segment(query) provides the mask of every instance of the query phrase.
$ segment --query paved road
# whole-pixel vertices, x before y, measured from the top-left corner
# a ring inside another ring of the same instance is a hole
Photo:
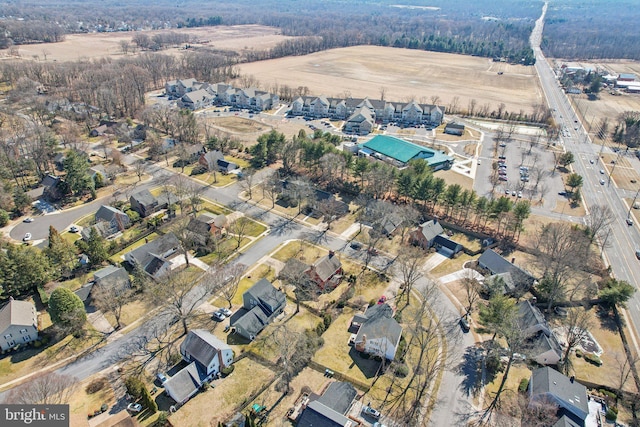
[[[627,281],[637,288],[640,283],[640,264],[635,255],[635,249],[640,247],[640,236],[636,225],[628,226],[625,222],[629,209],[621,198],[631,196],[629,191],[619,190],[611,180],[603,185],[599,182],[602,176],[598,171],[605,168],[598,154],[602,147],[590,143],[589,136],[560,86],[553,71],[539,47],[542,33],[544,12],[547,6],[545,2],[542,18],[537,23],[530,40],[536,56],[536,68],[549,106],[556,109],[558,123],[569,129],[571,136],[563,138],[566,150],[573,152],[577,161],[572,165],[575,172],[583,176],[584,182],[582,193],[586,206],[603,205],[610,206],[615,215],[615,220],[611,227],[611,232],[607,239],[608,246],[604,252],[616,278]],[[637,335],[640,325],[640,292],[636,292],[629,303],[627,312],[630,316]],[[573,129],[577,126],[578,130]]]

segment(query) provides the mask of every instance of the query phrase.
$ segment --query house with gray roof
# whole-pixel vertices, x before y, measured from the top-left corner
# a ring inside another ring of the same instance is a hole
[[[589,413],[587,391],[585,386],[549,367],[543,367],[533,371],[529,383],[529,389],[530,405],[540,402],[553,402],[559,406],[561,417],[567,417],[577,424],[582,427],[585,425],[585,420]]]
[[[198,89],[184,94],[178,101],[178,107],[191,110],[196,110],[210,106],[212,103],[214,98],[212,96],[207,90],[203,89]]]
[[[535,278],[525,270],[521,268],[514,263],[509,261],[497,253],[492,249],[486,249],[478,260],[478,267],[487,271],[492,276],[498,276],[502,278],[501,282],[504,286],[504,294],[513,294],[525,292],[535,283]]]
[[[433,246],[436,248],[437,252],[448,257],[448,258],[452,258],[463,250],[463,246],[459,243],[451,239],[444,234],[440,235],[436,236],[433,242]]]
[[[191,397],[197,393],[205,380],[201,373],[198,369],[195,361],[186,367],[177,372],[174,376],[170,377],[164,384],[165,391],[177,404],[185,404]]]
[[[359,314],[355,316],[351,324],[352,328],[357,325],[357,334],[354,342],[354,346],[356,350],[375,356],[384,357],[388,360],[394,360],[396,352],[402,333],[402,327],[393,317],[394,311],[388,304],[384,303],[369,307],[363,314]]]
[[[125,268],[111,265],[99,270],[94,273],[94,281],[96,286],[104,287],[114,294],[117,294],[131,287],[131,283],[130,278]]]
[[[24,301],[20,301],[10,298],[8,302],[0,311],[0,350],[5,351],[20,345],[24,345],[30,342],[38,339],[38,326],[37,315],[35,307],[32,303]]]
[[[274,320],[273,319],[283,312],[286,302],[286,298],[285,294],[277,289],[267,279],[261,279],[243,294],[243,307],[231,316],[230,325],[234,329],[236,333],[250,340],[254,340],[258,333]]]
[[[171,270],[171,259],[175,257],[181,250],[181,244],[173,232],[158,237],[150,242],[129,252],[124,255],[124,259],[132,266],[136,266],[152,277],[157,279],[167,272]]]
[[[96,230],[101,237],[108,238],[114,235],[111,233],[109,224],[105,222],[99,222],[97,223],[83,228],[80,233],[81,237],[86,241],[90,238],[92,230]]]
[[[149,190],[145,189],[131,195],[129,200],[131,205],[131,209],[139,213],[142,218],[146,217],[162,209],[166,208],[168,204],[166,199],[163,198],[159,199],[152,195]]]
[[[110,237],[130,227],[130,219],[127,214],[120,210],[110,206],[105,205],[101,205],[95,215],[95,219],[96,223],[105,223],[105,232],[102,237]]]
[[[357,395],[357,390],[349,383],[336,381],[329,384],[321,396],[311,395],[307,404],[297,421],[296,425],[299,427],[347,427],[356,425],[347,415]]]
[[[521,329],[528,340],[529,347],[528,352],[533,360],[542,365],[555,365],[559,363],[562,358],[563,354],[562,348],[553,332],[549,327],[544,316],[541,311],[528,300],[523,300],[516,304],[518,311],[518,321]]]
[[[338,256],[331,250],[329,254],[319,259],[306,270],[306,273],[309,277],[321,290],[325,290],[327,287],[331,289],[335,288],[339,284],[342,279],[343,270],[341,262]]]
[[[445,126],[444,133],[458,136],[462,136],[464,134],[465,126],[466,125],[454,122],[450,122]]]
[[[427,221],[422,224],[415,230],[410,233],[410,239],[412,243],[423,248],[423,249],[427,249],[433,246],[436,237],[444,232],[444,230],[439,222],[435,219]]]
[[[208,379],[221,372],[222,369],[229,366],[233,363],[234,355],[231,347],[206,330],[200,329],[190,330],[180,347],[180,352],[184,361],[190,363],[195,362],[200,372],[205,374]]]
[[[345,123],[344,128],[345,133],[350,133],[358,135],[367,135],[372,131],[375,124],[375,120],[372,114],[371,110],[365,107],[360,107],[347,119]]]

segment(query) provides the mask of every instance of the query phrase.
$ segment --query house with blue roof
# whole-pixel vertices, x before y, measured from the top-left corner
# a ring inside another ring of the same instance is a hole
[[[381,160],[399,167],[405,167],[411,160],[422,159],[426,161],[433,171],[444,169],[449,169],[453,164],[453,157],[447,155],[439,151],[412,143],[402,139],[386,135],[378,135],[370,140],[359,146],[358,156],[372,157]]]

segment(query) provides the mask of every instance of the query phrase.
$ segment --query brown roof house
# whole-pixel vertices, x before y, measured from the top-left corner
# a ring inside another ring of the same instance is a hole
[[[0,310],[0,350],[5,351],[20,345],[22,345],[38,339],[37,318],[35,307],[32,303],[24,301],[18,301],[10,298],[9,302]]]
[[[329,254],[319,259],[306,270],[306,274],[317,284],[320,289],[325,290],[325,288],[336,288],[342,279],[343,270],[341,262],[334,252],[330,250]]]
[[[206,246],[209,241],[211,236],[220,237],[225,231],[228,225],[228,220],[226,216],[222,214],[216,215],[212,215],[208,213],[201,213],[198,217],[192,218],[187,226],[190,235],[199,246]]]
[[[357,329],[357,334],[354,341],[354,346],[356,350],[375,356],[384,357],[388,360],[394,360],[396,352],[402,333],[402,327],[393,317],[394,311],[388,304],[384,303],[369,307],[364,313],[355,315],[351,323],[351,330]]]

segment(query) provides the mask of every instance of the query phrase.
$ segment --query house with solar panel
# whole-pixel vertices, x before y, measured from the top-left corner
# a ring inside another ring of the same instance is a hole
[[[389,163],[400,168],[406,167],[411,160],[421,159],[425,160],[433,171],[451,168],[454,159],[440,151],[412,143],[402,139],[386,135],[378,135],[363,144],[359,145],[358,155],[362,157],[368,157]]]

